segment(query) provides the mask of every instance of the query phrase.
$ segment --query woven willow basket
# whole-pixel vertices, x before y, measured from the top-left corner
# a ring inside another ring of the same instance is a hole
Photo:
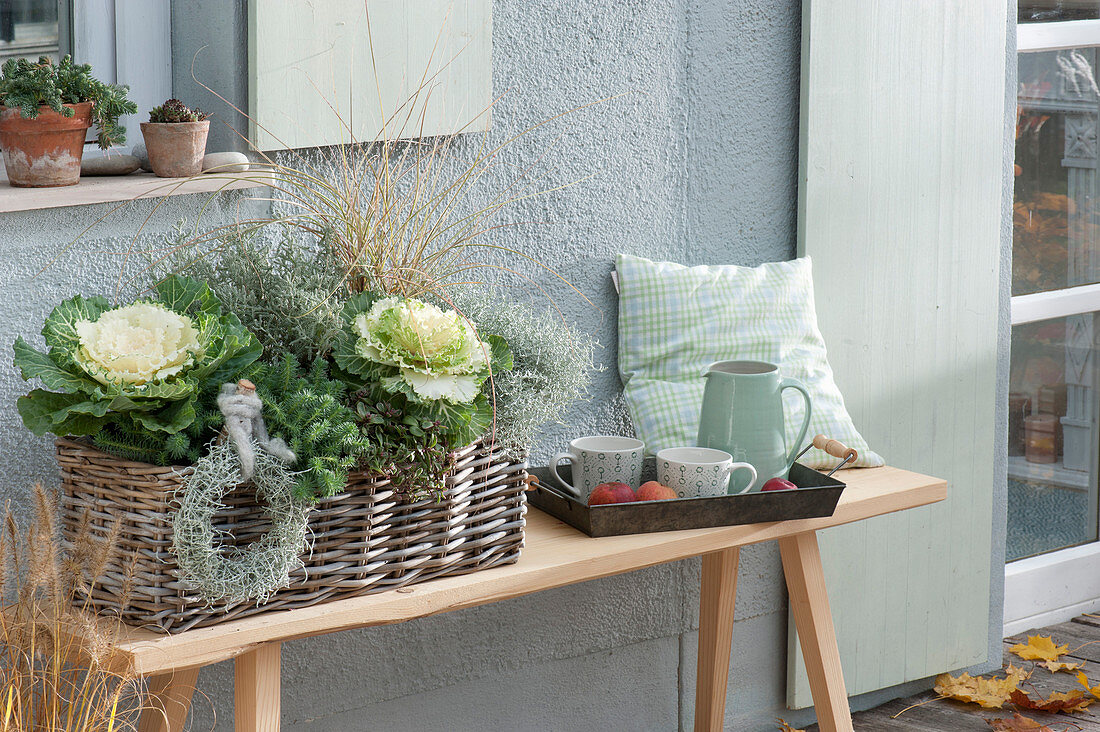
[[[87,599],[97,611],[116,614],[129,624],[166,632],[213,624],[261,612],[296,608],[391,589],[441,576],[467,573],[517,561],[523,544],[526,508],[526,464],[507,459],[500,448],[483,439],[455,452],[442,498],[413,501],[391,489],[387,478],[353,473],[344,493],[319,501],[309,517],[313,551],[303,557],[306,566],[291,575],[291,586],[276,593],[263,606],[248,602],[208,606],[178,578],[178,569],[172,552],[171,499],[191,470],[126,461],[79,441],[56,439],[57,458],[62,474],[61,518],[63,538],[71,545],[84,524],[95,539],[106,540],[117,530],[117,548],[106,571]],[[268,530],[252,489],[242,487],[226,495],[214,527],[239,546],[247,545]]]

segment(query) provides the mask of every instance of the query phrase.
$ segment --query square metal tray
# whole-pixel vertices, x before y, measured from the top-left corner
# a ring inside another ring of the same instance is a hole
[[[646,533],[832,516],[846,484],[795,462],[788,477],[800,490],[710,497],[696,497],[654,501],[588,506],[560,490],[551,477],[549,467],[531,467],[528,472],[539,480],[527,496],[532,505],[593,537]],[[643,481],[653,479],[656,471],[653,458],[647,458],[643,473]],[[569,480],[569,468],[561,469],[562,476]]]

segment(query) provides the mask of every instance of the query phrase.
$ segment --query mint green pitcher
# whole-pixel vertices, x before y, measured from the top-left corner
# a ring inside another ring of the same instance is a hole
[[[710,364],[705,375],[706,379],[697,445],[727,451],[737,461],[749,462],[756,469],[758,476],[751,488],[757,490],[769,479],[777,477],[786,478],[808,430],[811,414],[811,398],[805,386],[798,380],[780,376],[778,367],[774,364],[757,361],[721,361]],[[803,396],[806,408],[804,420],[793,445],[787,446],[782,391],[789,388],[797,389]],[[745,472],[740,471],[731,475],[728,493],[735,494],[747,489]]]

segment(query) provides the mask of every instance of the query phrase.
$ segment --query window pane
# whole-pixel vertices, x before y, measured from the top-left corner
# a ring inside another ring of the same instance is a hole
[[[1039,53],[1020,54],[1014,207],[1013,276],[1012,294],[1018,295],[1100,282],[1100,219],[1097,172],[1097,127],[1100,96],[1096,81],[1097,48],[1083,48]]]
[[[58,58],[58,0],[0,0],[0,61],[13,57],[17,58],[22,57],[37,58],[44,55]]]
[[[1012,335],[1009,409],[1008,528],[1006,555],[1007,561],[1092,541],[1097,539],[1097,459],[1099,442],[1096,427],[1100,401],[1095,365],[1094,312],[1013,327]]]
[[[1021,0],[1018,6],[1018,22],[1044,22],[1095,19],[1100,18],[1100,0],[1049,0],[1036,2],[1028,0]]]

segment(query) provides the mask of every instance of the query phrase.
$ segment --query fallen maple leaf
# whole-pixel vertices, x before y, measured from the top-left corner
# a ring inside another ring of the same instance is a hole
[[[1054,692],[1046,699],[1032,699],[1025,691],[1017,690],[1011,693],[1010,698],[1013,703],[1022,708],[1053,713],[1059,712],[1068,713],[1083,711],[1093,700],[1085,697],[1083,692],[1076,690],[1068,692]]]
[[[784,720],[780,718],[776,718],[779,725],[778,732],[806,732],[801,729],[796,729],[792,727]]]
[[[1037,635],[1028,637],[1028,644],[1017,643],[1008,650],[1026,660],[1040,660],[1052,662],[1058,660],[1060,656],[1068,652],[1068,645],[1056,646],[1051,637]]]
[[[996,719],[986,718],[986,722],[990,725],[993,730],[997,732],[1054,732],[1051,728],[1018,713],[1013,713],[1013,717],[1009,718]]]
[[[974,677],[965,672],[958,677],[953,677],[949,674],[941,674],[936,680],[934,690],[943,697],[947,697],[970,703],[975,703],[985,708],[1001,708],[1014,692],[1018,691],[1018,684],[1027,678],[1028,674],[1015,666],[1010,665],[1006,670],[1006,677],[1001,679],[993,678]]]
[[[1077,681],[1095,698],[1100,699],[1100,684],[1094,687],[1090,685],[1087,676],[1082,672],[1077,672],[1076,677]]]
[[[1038,664],[1051,672],[1065,671],[1069,672],[1076,671],[1083,667],[1084,662],[1043,661]]]

